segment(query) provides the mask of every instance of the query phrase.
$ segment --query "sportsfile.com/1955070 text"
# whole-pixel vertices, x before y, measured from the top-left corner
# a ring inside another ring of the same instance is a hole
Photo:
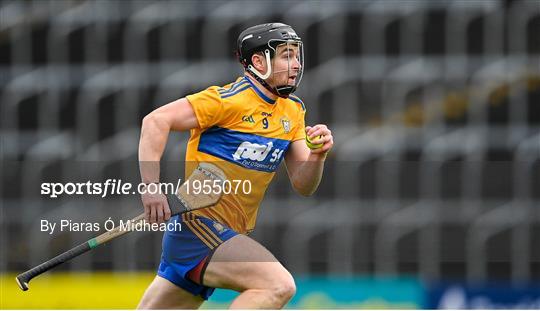
[[[104,198],[110,195],[158,194],[174,194],[182,184],[181,178],[175,183],[167,182],[146,184],[141,182],[134,187],[132,183],[122,181],[121,179],[108,179],[103,182],[94,182],[90,181],[82,182],[69,182],[65,183],[53,182],[47,182],[41,183],[41,194],[53,198],[57,198],[62,195],[96,195]],[[227,180],[223,181],[213,180],[194,180],[185,184],[186,192],[193,195],[217,193],[230,194],[250,194],[252,190],[252,185],[250,180]]]

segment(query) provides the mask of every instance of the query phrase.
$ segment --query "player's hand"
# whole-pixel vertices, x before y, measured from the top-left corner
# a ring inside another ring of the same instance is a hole
[[[310,149],[311,154],[324,154],[328,152],[333,146],[333,138],[331,130],[324,124],[317,124],[312,127],[310,126],[306,126],[306,134],[310,139],[311,143],[316,145],[322,143],[323,145],[322,147],[314,149]],[[319,135],[322,135],[322,137],[318,138]]]
[[[144,208],[145,216],[145,220],[150,223],[161,223],[170,219],[171,215],[171,211],[169,207],[167,199],[165,195],[161,193],[154,194],[146,192],[141,194],[141,198]]]

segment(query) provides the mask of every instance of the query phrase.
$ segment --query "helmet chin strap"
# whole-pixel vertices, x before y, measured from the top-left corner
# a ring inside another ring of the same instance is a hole
[[[266,79],[269,78],[272,73],[271,59],[270,52],[267,48],[264,52],[267,66],[268,70],[264,75],[250,64],[247,66],[247,70],[253,73],[254,78],[269,91],[275,95],[284,98],[288,98],[289,96],[296,88],[295,86],[284,85],[280,86],[272,87],[266,82]]]

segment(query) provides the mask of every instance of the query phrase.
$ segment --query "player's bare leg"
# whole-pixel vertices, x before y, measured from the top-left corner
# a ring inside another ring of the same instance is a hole
[[[294,281],[291,275],[267,249],[249,237],[242,235],[237,235],[224,243],[217,249],[206,269],[203,281],[205,286],[233,289],[241,293],[232,303],[230,308],[243,309],[266,308],[276,309],[281,308],[294,296],[296,289]]]
[[[147,289],[137,307],[137,309],[197,309],[204,301],[200,296],[196,296],[184,290],[167,280],[159,276],[156,276],[152,283]]]

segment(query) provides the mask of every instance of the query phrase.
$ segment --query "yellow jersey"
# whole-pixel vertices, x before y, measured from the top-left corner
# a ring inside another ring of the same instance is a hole
[[[293,95],[286,99],[279,97],[275,101],[267,97],[248,77],[240,77],[234,82],[221,87],[212,86],[201,92],[186,96],[196,115],[200,128],[192,129],[186,152],[186,176],[190,175],[199,162],[211,162],[222,169],[231,183],[219,203],[212,207],[195,211],[194,214],[212,219],[225,224],[239,233],[249,233],[255,226],[258,209],[268,186],[292,141],[305,139],[305,106],[299,98]]]

